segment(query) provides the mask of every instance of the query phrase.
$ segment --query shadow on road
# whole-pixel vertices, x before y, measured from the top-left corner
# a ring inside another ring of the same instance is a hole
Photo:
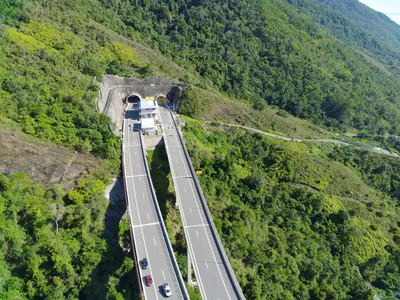
[[[120,229],[120,222],[126,210],[126,203],[124,197],[124,190],[122,178],[119,178],[110,193],[110,202],[105,215],[105,228],[103,236],[107,243],[107,247],[106,252],[102,255],[102,259],[91,275],[91,279],[86,287],[82,290],[79,299],[91,299],[100,300],[109,298],[111,285],[115,290],[123,295],[124,299],[139,299],[138,283],[135,270],[133,266],[132,252],[128,250],[124,251],[121,247],[118,240],[118,233]]]

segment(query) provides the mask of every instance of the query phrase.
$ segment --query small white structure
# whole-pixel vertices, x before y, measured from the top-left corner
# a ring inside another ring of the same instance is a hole
[[[156,123],[155,119],[151,118],[144,118],[146,119],[142,119],[141,123],[141,127],[144,134],[152,135],[156,135],[157,132],[156,127]]]
[[[140,117],[142,120],[145,119],[150,118],[156,120],[154,121],[158,120],[158,107],[157,100],[156,102],[153,98],[152,100],[144,100],[140,101],[139,112],[140,113]]]

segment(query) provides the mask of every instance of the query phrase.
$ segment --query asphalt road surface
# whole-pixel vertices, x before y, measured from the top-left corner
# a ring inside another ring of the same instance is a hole
[[[204,300],[220,300],[239,299],[235,292],[234,286],[228,275],[228,271],[223,263],[217,248],[217,243],[213,236],[200,200],[199,195],[196,189],[194,180],[191,174],[188,163],[185,157],[172,116],[166,108],[160,106],[161,123],[171,171],[174,181],[178,204],[179,205],[189,251],[200,291]]]
[[[140,267],[140,275],[146,300],[161,299],[165,297],[162,287],[163,283],[168,283],[171,289],[172,295],[169,299],[184,299],[178,283],[177,276],[173,267],[162,231],[159,218],[156,210],[153,196],[151,190],[151,186],[146,173],[145,163],[140,142],[140,132],[132,130],[138,122],[134,120],[137,118],[137,111],[129,110],[125,114],[123,145],[124,177],[126,189],[126,193],[128,197],[128,212],[130,216],[133,236],[138,260],[141,262],[143,258],[147,258],[149,262],[149,268],[144,270]],[[151,274],[154,282],[152,286],[148,287],[144,279],[148,274]]]

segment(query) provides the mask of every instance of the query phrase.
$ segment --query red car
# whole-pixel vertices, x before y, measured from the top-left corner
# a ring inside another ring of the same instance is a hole
[[[146,276],[146,282],[147,286],[151,286],[153,283],[153,279],[151,275],[150,274]]]

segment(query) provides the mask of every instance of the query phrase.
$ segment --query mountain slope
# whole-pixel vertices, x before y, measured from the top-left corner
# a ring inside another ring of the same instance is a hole
[[[78,6],[74,0],[5,0],[0,5],[0,116],[1,126],[7,126],[3,120],[8,118],[19,124],[25,133],[88,154],[104,158],[104,170],[80,179],[72,191],[34,186],[25,175],[0,176],[0,228],[5,229],[0,249],[0,278],[6,278],[0,297],[9,298],[16,296],[33,299],[78,298],[86,299],[136,297],[133,263],[126,259],[115,232],[109,236],[104,223],[106,204],[103,194],[105,184],[119,170],[119,140],[107,130],[109,120],[96,111],[97,81],[105,73],[127,76],[145,77],[154,74],[166,76],[198,86],[188,92],[183,111],[209,120],[218,119],[262,126],[294,136],[323,135],[327,132],[291,117],[281,109],[265,109],[266,103],[278,106],[297,116],[328,126],[330,130],[356,128],[374,133],[399,132],[399,78],[358,45],[353,35],[351,45],[335,36],[313,20],[312,16],[284,0],[222,1],[201,0],[181,1],[80,0]],[[392,299],[400,282],[399,274],[398,163],[391,159],[384,160],[367,154],[328,147],[277,143],[266,138],[237,131],[210,130],[189,122],[184,136],[196,167],[205,169],[201,181],[236,273],[249,299],[369,299],[375,292]],[[215,89],[245,102],[230,105],[230,100],[215,93]],[[180,234],[178,247],[185,248]],[[178,66],[160,53],[174,59]],[[129,237],[124,226],[125,242]],[[373,290],[366,289],[372,283]]]
[[[254,102],[261,100],[284,109],[296,116],[310,119],[315,123],[341,129],[352,127],[373,133],[380,132],[399,132],[400,128],[396,121],[400,115],[399,77],[391,74],[384,67],[380,68],[371,63],[371,59],[362,54],[365,49],[355,48],[356,42],[349,44],[336,38],[317,23],[308,15],[286,1],[280,0],[258,0],[248,1],[236,0],[212,1],[208,0],[196,1],[160,1],[156,2],[138,1],[133,3],[127,0],[119,1],[102,1],[105,7],[118,13],[126,26],[126,35],[138,37],[174,60],[187,69],[194,70],[204,78],[206,86],[211,86],[233,97]],[[384,54],[392,55],[388,49]],[[342,19],[347,20],[346,16],[340,15]]]
[[[225,128],[217,124],[206,126],[200,122],[187,119],[183,134],[196,169],[202,169],[204,174],[199,177],[215,221],[236,274],[248,299],[371,299],[376,294],[381,295],[382,299],[394,299],[400,283],[400,228],[398,187],[400,166],[399,159],[382,157],[374,153],[330,145],[303,144],[286,142],[237,129]]]
[[[310,16],[325,29],[342,41],[356,45],[388,66],[399,66],[400,52],[400,26],[385,15],[381,13],[374,11],[365,5],[356,0],[335,1],[329,0],[312,0],[300,1],[290,0],[289,2]]]

